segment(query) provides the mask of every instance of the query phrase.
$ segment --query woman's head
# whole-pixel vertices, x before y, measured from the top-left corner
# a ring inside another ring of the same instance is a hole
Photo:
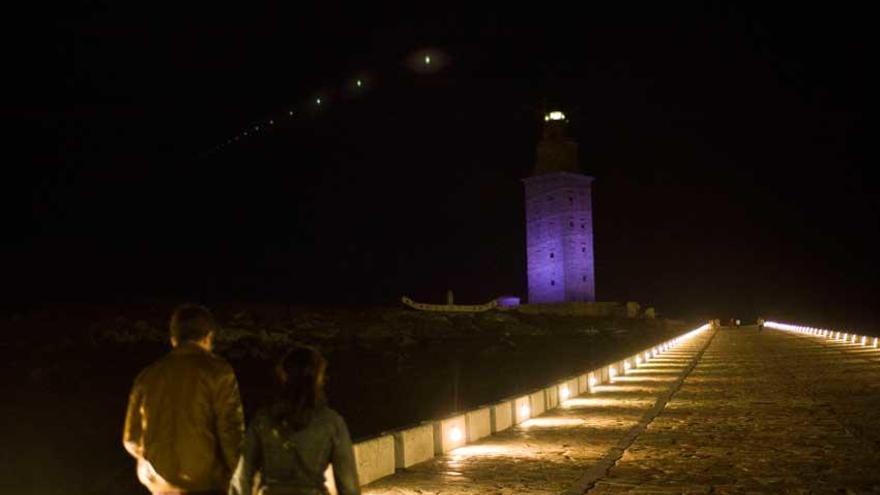
[[[316,406],[324,401],[324,380],[326,368],[326,361],[319,351],[311,347],[300,345],[296,345],[285,354],[276,367],[276,373],[280,386],[280,399],[285,405],[285,415],[293,419],[295,423],[303,423]]]

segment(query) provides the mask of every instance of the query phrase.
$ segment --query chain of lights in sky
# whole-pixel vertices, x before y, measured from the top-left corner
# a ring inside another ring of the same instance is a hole
[[[286,120],[294,119],[300,114],[296,108],[288,108],[265,120],[253,123],[209,150],[207,154],[217,153],[244,140],[252,138]],[[438,71],[445,63],[445,57],[437,50],[422,50],[407,59],[406,64],[413,70],[421,73]],[[360,91],[367,89],[367,82],[366,78],[359,77],[351,80],[345,88]],[[318,95],[306,103],[314,108],[324,106],[327,102],[322,96]]]

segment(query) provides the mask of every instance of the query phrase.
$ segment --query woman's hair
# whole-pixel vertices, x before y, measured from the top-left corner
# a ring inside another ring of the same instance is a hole
[[[285,354],[276,367],[280,382],[278,402],[273,409],[273,415],[279,420],[285,421],[289,426],[295,429],[300,429],[306,426],[310,421],[316,408],[325,402],[323,386],[326,367],[326,361],[317,349],[302,345],[296,345]]]

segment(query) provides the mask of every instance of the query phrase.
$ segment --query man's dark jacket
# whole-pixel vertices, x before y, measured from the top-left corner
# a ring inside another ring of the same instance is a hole
[[[135,451],[167,484],[181,491],[226,490],[232,471],[237,464],[243,439],[244,422],[239,390],[233,369],[226,361],[194,343],[186,342],[176,347],[166,356],[143,370],[135,380],[129,399],[123,437],[123,441],[129,451]],[[139,476],[144,467],[139,465]]]

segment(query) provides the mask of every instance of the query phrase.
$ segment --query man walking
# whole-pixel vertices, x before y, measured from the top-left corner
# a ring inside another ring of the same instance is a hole
[[[182,305],[173,312],[170,325],[171,352],[142,371],[136,379],[130,393],[123,435],[124,448],[137,460],[137,477],[153,494],[170,495],[217,495],[226,493],[231,474],[237,463],[243,438],[243,415],[238,385],[233,369],[226,361],[211,352],[218,326],[209,309],[195,305]]]

